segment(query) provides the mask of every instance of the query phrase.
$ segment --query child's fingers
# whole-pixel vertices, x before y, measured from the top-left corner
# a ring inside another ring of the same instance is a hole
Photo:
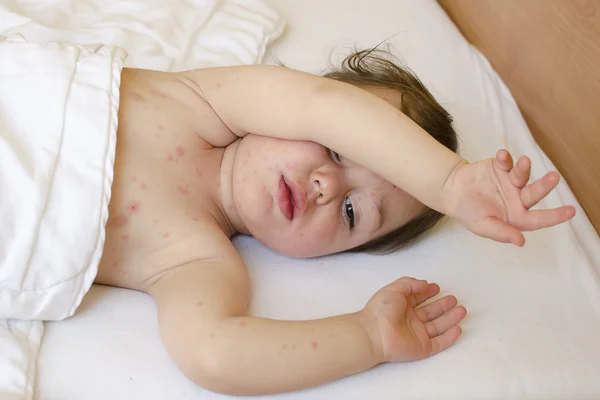
[[[557,185],[560,179],[558,173],[553,171],[546,174],[546,175],[529,185],[525,186],[521,192],[521,199],[524,206],[528,209],[536,205],[541,200],[547,196]]]
[[[524,188],[530,178],[531,162],[529,158],[523,155],[517,162],[513,169],[510,171],[509,176],[512,184],[519,188]]]
[[[425,323],[433,320],[439,317],[449,310],[453,308],[457,305],[457,301],[456,297],[449,295],[417,309],[416,312],[417,315],[420,320]]]
[[[429,337],[435,337],[440,335],[444,333],[452,327],[459,323],[466,315],[466,310],[463,306],[458,306],[450,309],[437,318],[433,320],[426,323],[425,324]]]
[[[429,283],[427,287],[421,292],[415,294],[415,301],[416,299],[415,305],[418,305],[426,301],[440,293],[440,288],[437,284],[433,283]]]
[[[502,221],[492,217],[489,217],[479,223],[474,231],[478,235],[504,243],[511,243],[518,246],[523,246],[525,241],[524,237],[520,230]]]
[[[403,295],[408,296],[414,295],[422,292],[427,289],[429,283],[425,280],[418,280],[414,278],[403,277],[397,280],[391,284],[392,287]]]
[[[504,149],[500,149],[496,154],[495,162],[499,168],[505,171],[510,171],[513,167],[513,162],[512,157],[508,151]]]
[[[539,210],[529,211],[525,214],[523,224],[525,230],[532,231],[550,227],[564,222],[572,218],[575,214],[575,208],[572,206],[563,206],[558,208],[546,210]]]
[[[445,350],[457,341],[462,332],[461,328],[458,326],[453,326],[441,335],[435,337],[431,339],[432,345],[431,352],[430,356],[438,353]]]

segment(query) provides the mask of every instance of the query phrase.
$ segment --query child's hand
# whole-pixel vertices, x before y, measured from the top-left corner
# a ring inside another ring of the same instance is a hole
[[[418,360],[428,357],[444,350],[449,347],[457,340],[461,333],[461,329],[456,325],[466,316],[466,308],[457,305],[457,299],[452,296],[447,296],[421,307],[415,308],[420,304],[440,293],[440,287],[436,284],[412,278],[401,278],[378,291],[370,300],[361,312],[364,326],[370,337],[375,351],[387,362],[401,362]]]
[[[576,214],[573,206],[565,206],[554,209],[530,211],[529,209],[534,206],[555,188],[559,181],[558,172],[550,172],[538,180],[528,185],[531,163],[528,157],[521,157],[514,167],[510,153],[505,150],[499,150],[494,158],[481,161],[471,164],[463,164],[455,170],[448,180],[446,188],[446,214],[458,220],[470,230],[480,236],[521,246],[525,243],[522,231],[531,231],[553,226],[571,219]]]

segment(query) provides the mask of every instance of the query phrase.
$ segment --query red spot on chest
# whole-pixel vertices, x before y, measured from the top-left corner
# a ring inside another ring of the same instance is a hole
[[[143,183],[140,185],[140,187],[142,190],[146,190],[147,189],[147,185]]]
[[[241,327],[245,327],[247,325],[246,321],[240,321],[239,324]]]
[[[177,146],[176,149],[176,155],[180,157],[184,155],[184,150],[182,146]]]
[[[129,212],[134,213],[138,212],[141,208],[142,203],[139,201],[135,200],[131,202],[130,202],[127,208]]]
[[[318,346],[318,343],[314,341],[311,342],[311,347],[315,350],[317,350]]]
[[[171,235],[168,233],[163,233],[162,237],[165,238],[167,238]]]

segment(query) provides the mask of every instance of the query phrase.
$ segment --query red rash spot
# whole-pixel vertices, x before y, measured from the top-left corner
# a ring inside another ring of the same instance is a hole
[[[196,304],[197,308],[198,307],[203,305],[203,302],[201,301],[197,303]]]
[[[167,158],[168,161],[171,162],[175,159],[170,155],[168,155]]]
[[[284,349],[288,348],[287,347],[286,343],[285,345],[284,343],[281,348]]]
[[[382,301],[382,304],[387,305],[391,304],[390,303],[390,301],[389,300],[386,300]]]
[[[221,83],[219,82],[217,82],[216,85],[217,88],[220,88],[221,87]]]
[[[128,209],[131,213],[139,212],[138,211],[140,210],[141,206],[142,203],[138,201],[133,201],[129,204]]]
[[[313,341],[312,343],[311,341],[311,345],[314,350],[317,350],[318,346],[317,342]]]
[[[142,190],[146,190],[147,189],[147,185],[143,183],[140,185],[140,186]]]
[[[202,177],[203,173],[202,172],[199,168],[196,168],[196,170],[198,177]]]
[[[184,151],[182,146],[178,146],[176,149],[176,155],[180,157],[184,155]]]
[[[121,236],[121,239],[125,241],[127,241],[129,239],[129,235],[127,234],[125,234]]]
[[[128,218],[124,216],[116,216],[111,220],[110,224],[115,227],[120,228],[126,226],[128,223]]]
[[[113,268],[115,268],[117,266],[117,262],[112,262],[114,263],[110,266]]]
[[[164,238],[166,238],[170,236],[169,233],[165,233],[161,236]]]
[[[241,327],[245,327],[247,323],[245,322],[247,321],[240,321],[239,324]]]
[[[181,186],[178,186],[177,189],[180,193],[184,195],[188,195],[189,193],[188,189]]]
[[[135,182],[137,182],[137,178],[134,176],[133,175],[132,180]]]
[[[162,125],[158,125],[158,129],[161,130],[165,127]]]
[[[198,221],[200,220],[196,217],[193,217],[192,220],[194,221]]]

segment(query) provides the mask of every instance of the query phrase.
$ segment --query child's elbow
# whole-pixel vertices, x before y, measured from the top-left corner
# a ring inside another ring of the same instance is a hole
[[[217,347],[209,346],[202,346],[201,350],[197,352],[202,354],[192,361],[180,363],[179,367],[188,379],[189,379],[197,385],[212,392],[227,395],[241,396],[256,395],[256,388],[248,387],[243,378],[243,375],[236,372],[236,361],[231,356],[231,352],[222,350]]]

